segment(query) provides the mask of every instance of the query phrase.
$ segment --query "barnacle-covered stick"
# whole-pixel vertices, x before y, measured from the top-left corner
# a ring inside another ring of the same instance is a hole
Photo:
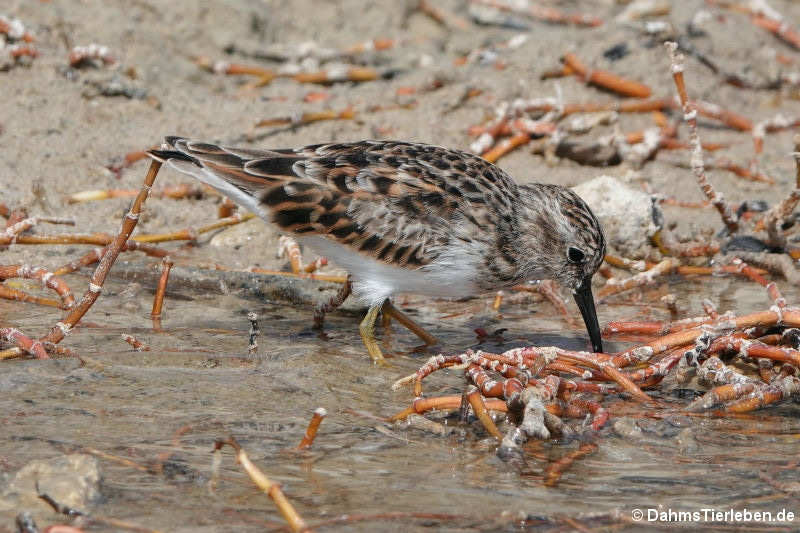
[[[0,246],[11,244],[19,241],[19,234],[36,225],[43,222],[54,224],[75,225],[74,220],[62,218],[44,217],[30,217],[10,225],[0,232]]]
[[[76,271],[82,267],[91,265],[101,260],[109,247],[102,248],[96,248],[84,255],[60,267],[54,271],[54,275],[62,275]],[[131,240],[128,240],[123,246],[121,252],[139,251],[144,253],[149,256],[162,258],[168,255],[169,251],[154,246],[148,245]]]
[[[761,384],[754,391],[740,399],[732,402],[725,405],[724,410],[728,412],[741,413],[750,411],[762,408],[773,403],[800,395],[800,379],[794,376],[787,376],[782,379],[774,381],[768,384]]]
[[[12,279],[13,278],[37,279],[45,286],[56,291],[62,301],[63,308],[68,309],[72,307],[75,302],[71,291],[65,282],[52,273],[40,267],[34,267],[25,264],[19,265],[0,266],[0,280]]]
[[[710,356],[703,364],[698,367],[697,373],[699,378],[715,386],[714,388],[688,405],[685,409],[690,412],[700,412],[725,402],[740,398],[754,391],[761,384],[756,380],[740,373],[727,366],[717,356]]]
[[[684,80],[684,60],[682,54],[677,53],[677,44],[672,41],[665,43],[669,53],[672,67],[673,78],[682,106],[685,120],[689,128],[690,141],[693,147],[691,161],[692,170],[701,188],[708,199],[719,213],[729,233],[733,234],[737,232],[739,227],[734,217],[732,210],[722,196],[716,192],[706,177],[702,154],[702,148],[697,130],[697,109],[689,101]]]
[[[564,350],[557,348],[555,350],[559,359],[580,364],[599,371],[606,375],[609,379],[614,381],[626,392],[639,401],[647,403],[653,400],[639,388],[628,376],[621,372],[616,364],[614,358],[610,361],[598,361],[589,354],[585,352],[576,352]]]
[[[431,410],[455,410],[460,409],[462,402],[462,397],[459,395],[446,396],[429,398],[418,398],[413,401],[410,407],[387,419],[392,422],[396,421],[403,420],[412,414],[422,414]],[[506,412],[508,408],[505,401],[497,399],[486,399],[485,404],[487,409],[497,411]]]
[[[68,58],[70,66],[77,68],[96,60],[100,61],[105,65],[113,65],[117,61],[110,49],[106,46],[95,43],[90,43],[89,45],[83,46],[76,46],[71,49]]]
[[[23,24],[19,19],[9,18],[3,15],[0,15],[0,34],[6,35],[12,40],[21,40],[28,43],[34,42],[36,39],[30,32],[26,30]]]
[[[629,278],[622,280],[617,280],[613,278],[607,280],[606,285],[597,294],[598,298],[603,298],[634,288],[653,284],[657,278],[670,273],[675,265],[674,259],[667,258],[646,271],[637,274]]]
[[[637,347],[629,349],[614,356],[611,361],[615,367],[622,368],[659,354],[676,347],[691,344],[704,332],[699,326],[690,329],[674,332]],[[758,326],[769,326],[781,324],[787,327],[800,327],[800,311],[790,308],[780,309],[776,307],[770,310],[762,311],[738,317],[732,316],[725,317],[727,327],[738,330]],[[708,319],[704,324],[711,323]]]
[[[64,337],[81,319],[98,298],[107,275],[116,259],[135,228],[138,222],[142,207],[153,184],[162,163],[153,161],[145,178],[142,188],[130,208],[123,221],[121,230],[103,257],[90,279],[88,289],[78,304],[74,306],[65,318],[57,323],[46,336],[40,339],[47,342],[59,343]]]
[[[33,303],[52,307],[63,308],[63,303],[61,301],[29,294],[23,291],[19,290],[0,284],[0,298],[23,302]]]
[[[327,415],[326,409],[320,407],[315,410],[304,435],[301,441],[297,447],[297,449],[302,450],[310,447],[313,443],[316,437],[320,425],[322,421]]]
[[[280,485],[269,478],[254,464],[250,460],[245,451],[233,437],[216,441],[214,451],[219,450],[226,445],[230,446],[235,450],[237,462],[242,466],[251,479],[259,489],[269,496],[275,504],[293,532],[299,532],[310,531],[304,520],[297,512],[281,490]]]
[[[708,348],[707,353],[717,353],[729,350],[735,350],[739,352],[742,357],[746,357],[754,359],[764,358],[776,361],[787,363],[800,368],[800,352],[791,348],[770,345],[757,340],[753,340],[733,335],[725,335],[714,340]]]
[[[765,228],[773,245],[783,247],[786,245],[786,238],[781,228],[786,219],[792,214],[800,201],[800,135],[794,135],[794,149],[793,156],[795,160],[796,172],[796,180],[795,187],[785,199],[768,211],[756,225],[756,229],[760,229]]]
[[[150,351],[150,347],[145,344],[137,339],[133,336],[129,334],[121,334],[121,338],[130,345],[134,350],[138,352],[143,351]]]
[[[49,357],[43,345],[40,341],[34,341],[17,329],[13,328],[0,328],[0,339],[16,345],[21,351],[29,353],[39,359],[48,359]],[[15,357],[16,355],[13,350],[7,350],[9,357]],[[6,358],[4,354],[0,359]]]
[[[786,307],[786,301],[775,283],[767,280],[753,268],[745,263],[740,258],[734,258],[731,263],[737,268],[739,273],[745,276],[749,279],[759,284],[766,289],[768,295],[775,305],[781,309]]]

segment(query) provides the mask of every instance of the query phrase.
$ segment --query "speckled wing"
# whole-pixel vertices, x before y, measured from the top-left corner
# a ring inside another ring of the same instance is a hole
[[[389,141],[364,141],[355,143],[323,144],[288,150],[257,150],[225,147],[168,136],[167,142],[179,152],[179,158],[198,166],[249,196],[255,198],[274,223],[285,230],[299,234],[320,234],[390,264],[420,266],[434,260],[438,249],[452,239],[470,240],[476,229],[498,223],[498,218],[514,212],[517,187],[511,178],[497,167],[474,155],[429,145]],[[153,150],[153,155],[164,160],[172,160],[174,152]]]

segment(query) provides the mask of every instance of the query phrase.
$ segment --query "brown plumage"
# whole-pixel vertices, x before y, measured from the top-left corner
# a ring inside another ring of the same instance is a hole
[[[459,296],[512,285],[531,279],[553,278],[575,291],[590,291],[588,281],[599,266],[606,249],[601,227],[585,203],[567,188],[545,184],[517,185],[509,175],[489,162],[471,154],[430,145],[395,141],[372,141],[314,145],[296,149],[262,150],[226,147],[167,136],[168,150],[150,151],[151,156],[204,181],[286,231],[291,232],[351,272],[354,293],[375,308],[395,292],[414,292],[434,295]],[[590,313],[591,331],[597,329],[593,305]],[[599,333],[591,333],[596,349],[599,345]]]

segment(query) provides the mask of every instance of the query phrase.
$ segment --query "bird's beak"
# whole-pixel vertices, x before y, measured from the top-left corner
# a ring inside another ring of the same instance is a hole
[[[600,329],[595,308],[594,300],[591,288],[591,276],[587,276],[582,283],[574,292],[574,298],[581,312],[583,318],[595,353],[603,353]]]

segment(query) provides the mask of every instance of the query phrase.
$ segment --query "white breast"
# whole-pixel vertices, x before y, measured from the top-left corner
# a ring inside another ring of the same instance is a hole
[[[392,266],[369,257],[323,236],[313,236],[297,237],[298,241],[310,247],[350,273],[353,283],[353,291],[355,296],[368,305],[377,305],[395,293],[409,293],[443,297],[460,297],[472,295],[480,291],[475,283],[478,256],[468,248],[449,248],[443,251],[436,262],[417,268],[409,269]]]

